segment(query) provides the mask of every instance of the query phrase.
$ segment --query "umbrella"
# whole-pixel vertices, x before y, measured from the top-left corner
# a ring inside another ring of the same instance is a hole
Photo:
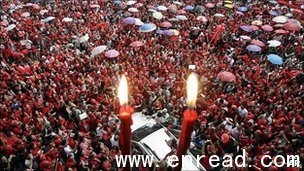
[[[99,46],[98,46],[94,48],[91,52],[92,56],[93,57],[101,53],[105,50],[106,50],[107,46],[103,45]]]
[[[112,49],[113,50],[108,50],[105,54],[106,57],[110,58],[114,58],[118,56],[119,56],[120,53],[116,50]]]
[[[172,12],[176,12],[177,10],[177,6],[174,4],[172,4],[168,6],[168,9]]]
[[[180,34],[178,30],[174,29],[170,29],[170,30],[173,34],[174,35],[176,36]]]
[[[257,25],[258,26],[262,25],[262,21],[258,20],[255,20],[250,23],[253,25]]]
[[[127,1],[126,4],[127,5],[132,5],[136,3],[136,1],[130,0],[131,1]]]
[[[224,7],[231,9],[233,8],[233,5],[231,4],[225,4]]]
[[[303,14],[303,11],[299,9],[292,9],[291,11],[299,14]]]
[[[251,40],[251,38],[250,37],[245,35],[241,35],[240,38],[246,40]]]
[[[239,6],[238,11],[245,12],[249,9],[246,7],[240,7]]]
[[[255,25],[251,25],[250,27],[252,31],[255,31],[261,29]]]
[[[43,9],[45,10],[41,10],[39,13],[42,15],[43,15],[49,11],[47,10]]]
[[[134,13],[138,12],[138,9],[136,8],[129,8],[128,11]]]
[[[262,41],[258,40],[253,40],[249,43],[262,47],[266,46],[265,45]]]
[[[294,31],[298,31],[302,28],[301,24],[298,20],[294,19],[290,19],[285,25],[284,23],[284,28],[285,30]]]
[[[145,24],[138,18],[135,18],[135,25],[140,26]]]
[[[274,27],[284,27],[284,24],[275,24]]]
[[[175,34],[170,30],[163,30],[163,31],[159,33],[162,34],[169,36],[173,36]]]
[[[6,31],[8,31],[12,30],[17,26],[14,24],[10,24],[10,25],[6,27]]]
[[[244,15],[245,14],[239,11],[236,11],[235,13],[240,15]]]
[[[148,9],[148,12],[153,12],[151,13],[158,12],[154,9]]]
[[[270,11],[268,12],[270,15],[274,15],[275,16],[279,14],[278,12],[274,11]]]
[[[26,18],[30,16],[30,13],[29,12],[25,12],[20,15],[25,18]]]
[[[177,1],[175,1],[172,3],[178,5],[182,6],[182,3]]]
[[[217,13],[213,16],[216,17],[225,17],[223,14]]]
[[[158,12],[154,12],[153,15],[154,18],[158,20],[162,19],[163,17],[162,13]]]
[[[130,46],[135,48],[143,46],[145,44],[141,41],[134,41],[136,42],[132,42],[130,45]]]
[[[266,31],[273,31],[273,27],[269,25],[263,25],[261,28]]]
[[[181,20],[187,20],[187,17],[184,15],[178,15],[174,18]]]
[[[142,3],[136,3],[135,6],[136,8],[140,8],[141,7],[145,5]]]
[[[188,13],[184,10],[180,10],[176,13],[181,14],[186,14]]]
[[[119,5],[122,3],[121,1],[117,0],[113,2],[114,4]]]
[[[273,4],[278,4],[278,2],[274,0],[270,0],[272,1],[268,1]]]
[[[164,22],[159,25],[162,27],[168,28],[172,27],[172,24],[170,22]]]
[[[275,54],[271,54],[267,55],[267,60],[271,62],[273,64],[279,65],[283,64],[283,59],[279,56]]]
[[[284,34],[288,33],[288,31],[281,29],[275,30],[275,33],[278,34]]]
[[[184,8],[186,10],[193,10],[195,8],[193,6],[189,5]]]
[[[90,8],[100,8],[100,5],[96,4],[92,4],[91,3]]]
[[[269,40],[271,41],[267,41],[268,46],[271,47],[277,47],[281,45],[281,42],[280,42],[276,40]]]
[[[284,15],[289,18],[294,16],[290,13],[288,13]]]
[[[247,32],[252,32],[252,28],[249,26],[240,26],[241,29]]]
[[[277,16],[275,17],[271,20],[277,23],[286,23],[287,21],[287,17],[285,16]]]
[[[89,36],[90,35],[86,34],[85,35],[79,38],[79,42],[81,43],[85,42],[89,40]]]
[[[61,21],[66,22],[72,22],[74,20],[71,18],[66,18],[68,17],[62,19],[64,20]]]
[[[2,26],[6,26],[10,23],[6,20],[4,20],[0,22],[0,23]]]
[[[199,16],[196,18],[198,21],[207,22],[208,21],[206,17],[204,16]]]
[[[155,24],[149,23],[148,24],[144,24],[138,29],[142,32],[149,32],[153,31],[157,28]]]
[[[32,44],[32,41],[28,40],[21,40],[20,42],[22,46],[23,44],[23,46],[28,44]]]
[[[256,45],[249,45],[245,48],[249,51],[252,52],[260,52],[261,51],[261,47],[260,47]]]
[[[48,17],[44,19],[42,19],[42,22],[45,23],[51,21],[55,19],[55,17],[51,16],[49,17]]]
[[[234,74],[230,72],[224,71],[222,72],[221,72],[217,75],[220,79],[222,81],[231,82],[235,81],[236,78]]]
[[[227,4],[232,4],[232,1],[227,1],[229,0],[223,2]]]
[[[161,11],[166,11],[168,8],[164,6],[158,6],[157,9]]]
[[[205,6],[208,8],[214,8],[216,6],[212,3],[207,3]]]
[[[175,18],[170,18],[167,20],[172,21],[179,21],[179,19]]]
[[[135,24],[136,20],[134,19],[136,18],[130,17],[123,19],[123,23],[128,24]]]

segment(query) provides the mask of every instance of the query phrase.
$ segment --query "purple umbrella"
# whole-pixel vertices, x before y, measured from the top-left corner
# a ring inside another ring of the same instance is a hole
[[[260,52],[261,50],[261,48],[259,46],[255,45],[249,45],[245,48],[249,51],[254,52]]]
[[[252,28],[249,26],[240,26],[241,29],[247,32],[252,32]]]
[[[123,22],[126,24],[135,24],[136,21],[135,18],[131,17],[126,17],[128,18],[123,19]]]
[[[164,33],[165,35],[169,36],[173,36],[175,34],[173,32],[169,30],[165,30]]]
[[[112,50],[107,51],[105,54],[106,57],[110,58],[114,58],[118,56],[119,56],[120,53],[116,50],[112,49]]]

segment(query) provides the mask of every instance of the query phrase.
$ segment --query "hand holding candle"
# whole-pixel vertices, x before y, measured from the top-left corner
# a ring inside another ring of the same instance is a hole
[[[178,165],[175,170],[181,170],[182,166],[182,155],[186,154],[186,152],[190,144],[191,140],[191,136],[193,128],[193,126],[198,116],[196,111],[195,110],[197,96],[198,88],[198,82],[196,76],[192,73],[189,77],[187,81],[187,101],[188,109],[185,110],[183,114],[183,118],[181,134],[179,140],[179,142],[177,150],[177,154],[176,154],[179,160]]]
[[[128,106],[128,89],[127,80],[125,76],[121,76],[123,77],[121,78],[118,90],[118,95],[121,107],[120,108],[119,113],[119,117],[121,121],[120,126],[119,145],[123,156],[124,155],[131,155],[131,130],[132,120],[131,116],[134,111],[134,109],[130,106]],[[125,170],[129,170],[130,168],[128,165]]]

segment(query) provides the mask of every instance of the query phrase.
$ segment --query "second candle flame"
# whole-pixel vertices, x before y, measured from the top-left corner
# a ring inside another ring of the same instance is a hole
[[[198,91],[198,81],[196,75],[193,73],[192,72],[188,78],[187,83],[187,103],[188,107],[193,108],[195,108],[196,104],[197,95]]]
[[[118,89],[118,96],[120,103],[121,107],[123,105],[126,105],[128,102],[128,86],[126,77],[123,75],[120,81]]]

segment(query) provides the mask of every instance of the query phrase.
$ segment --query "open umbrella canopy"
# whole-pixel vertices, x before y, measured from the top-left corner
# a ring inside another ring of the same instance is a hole
[[[140,26],[144,25],[144,24],[139,18],[135,18],[135,25]]]
[[[241,35],[240,38],[244,40],[251,40],[251,38],[250,37],[245,35]]]
[[[263,25],[261,28],[266,31],[273,31],[273,27],[269,25]]]
[[[261,47],[260,47],[256,45],[249,45],[245,48],[249,51],[252,52],[260,52],[261,51]]]
[[[25,12],[20,15],[25,18],[26,18],[30,16],[30,13],[29,12]]]
[[[127,5],[129,6],[135,4],[136,2],[137,1],[129,0],[131,1],[127,1],[126,4]]]
[[[219,75],[217,75],[221,81],[232,82],[236,80],[236,78],[234,74],[230,72],[224,71],[219,73],[217,74]]]
[[[177,18],[179,20],[187,20],[188,18],[184,15],[178,15],[174,18]]]
[[[143,46],[145,44],[141,41],[135,41],[131,43],[130,46],[135,48]]]
[[[293,31],[297,31],[301,30],[302,27],[300,22],[299,21],[294,19],[290,19],[285,25],[284,23],[284,29],[286,30]]]
[[[277,23],[286,23],[288,18],[285,16],[277,16],[273,18],[272,21],[276,22]]]
[[[283,59],[279,56],[275,54],[271,54],[267,55],[267,60],[271,62],[272,64],[281,65],[283,64]]]
[[[252,28],[249,26],[240,26],[241,29],[247,32],[252,32]]]
[[[268,13],[271,15],[275,16],[279,15],[279,13],[275,11],[269,11]]]
[[[17,26],[14,24],[10,24],[10,25],[6,27],[6,30],[7,32],[12,30]]]
[[[116,50],[114,49],[110,49],[112,50],[108,50],[105,54],[106,57],[110,58],[114,58],[118,56],[119,56],[120,53]]]
[[[251,25],[250,27],[252,31],[260,30],[260,28],[259,27],[255,25]]]
[[[162,27],[168,28],[172,27],[172,24],[169,22],[163,22],[159,25]]]
[[[277,47],[281,45],[281,44],[282,43],[277,40],[271,40],[267,42],[268,46],[271,47]]]
[[[217,13],[213,16],[216,17],[225,17],[225,15],[218,13]]]
[[[235,6],[232,4],[225,4],[224,7],[231,9]]]
[[[90,35],[86,34],[85,35],[79,38],[79,42],[82,43],[87,42],[89,40],[89,36]]]
[[[107,46],[103,45],[99,46],[98,46],[94,48],[91,52],[92,56],[93,57],[101,53],[105,50],[106,50]]]
[[[135,18],[131,17],[126,17],[128,18],[123,19],[123,23],[128,24],[135,24],[136,21]]]
[[[264,23],[260,20],[255,20],[250,23],[253,25],[259,26],[263,24]]]
[[[258,40],[253,40],[249,43],[262,47],[266,46],[265,45],[262,41]]]
[[[151,23],[147,23],[149,24],[144,24],[139,28],[140,32],[149,32],[153,31],[157,28],[155,24]]]
[[[175,1],[172,3],[180,6],[182,6],[182,3],[178,1]]]
[[[157,7],[157,9],[161,11],[166,11],[168,8],[165,6],[161,6],[163,5]]]
[[[206,17],[204,16],[199,16],[196,18],[198,21],[207,22],[208,21]]]
[[[42,22],[45,23],[51,21],[55,19],[55,17],[51,16],[48,17],[44,19],[42,19]]]
[[[193,6],[189,5],[184,8],[186,10],[193,10],[195,8]]]
[[[241,7],[240,8],[239,6],[238,11],[245,12],[249,9],[248,8],[244,6]]]
[[[72,22],[74,20],[71,18],[66,18],[68,17],[64,18],[61,20],[64,22]]]
[[[163,18],[163,17],[162,13],[158,12],[155,12],[152,14],[155,19],[159,20]]]
[[[281,29],[275,30],[275,33],[278,34],[287,34],[288,32],[288,31]]]
[[[216,6],[212,3],[207,3],[205,6],[208,8],[214,8]]]

